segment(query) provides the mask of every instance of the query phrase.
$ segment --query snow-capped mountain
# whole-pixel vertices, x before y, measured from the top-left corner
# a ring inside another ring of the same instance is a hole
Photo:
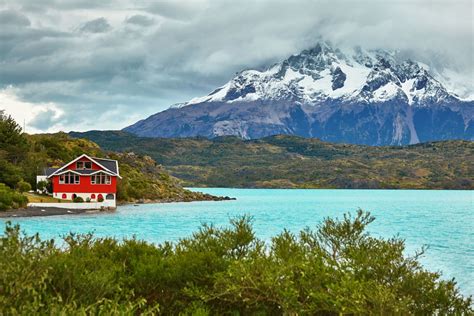
[[[325,43],[319,43],[314,47],[291,57],[263,71],[247,70],[241,72],[226,84],[207,95],[172,107],[124,129],[140,136],[157,137],[177,137],[200,136],[211,137],[227,135],[235,135],[244,138],[258,138],[276,134],[292,134],[307,137],[317,137],[323,140],[374,145],[399,144],[409,144],[432,140],[453,139],[465,139],[474,140],[474,101],[463,100],[451,93],[431,74],[428,66],[419,62],[401,59],[396,53],[382,50],[368,51],[358,48],[343,52]]]

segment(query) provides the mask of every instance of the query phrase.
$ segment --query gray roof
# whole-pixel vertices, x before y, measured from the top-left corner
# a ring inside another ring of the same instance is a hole
[[[53,173],[59,169],[60,168],[45,168],[43,171],[43,175],[49,176]]]
[[[118,174],[117,165],[117,161],[115,160],[105,159],[93,157],[91,158],[93,159],[100,164],[111,171],[116,174]]]

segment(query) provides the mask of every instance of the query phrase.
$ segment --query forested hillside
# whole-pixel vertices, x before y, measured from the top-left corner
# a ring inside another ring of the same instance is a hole
[[[91,156],[118,159],[120,166],[120,172],[124,180],[119,181],[117,196],[119,201],[155,200],[162,201],[186,201],[215,199],[211,196],[183,189],[178,180],[170,175],[150,157],[131,154],[116,153],[104,151],[96,144],[89,140],[73,138],[64,133],[29,135],[22,133],[21,128],[12,118],[0,111],[0,210],[25,206],[27,199],[20,193],[35,188],[36,176],[46,167],[58,167],[84,153]]]
[[[392,188],[423,189],[474,189],[474,142],[466,141],[447,141],[426,143],[408,146],[391,146],[377,147],[328,143],[319,140],[289,136],[274,136],[256,140],[244,140],[234,137],[215,138],[211,140],[203,138],[180,138],[174,139],[152,138],[142,138],[120,131],[93,131],[84,133],[71,133],[72,136],[90,139],[109,150],[149,155],[168,170],[173,175],[185,181],[186,185],[195,186],[226,187],[333,188]]]

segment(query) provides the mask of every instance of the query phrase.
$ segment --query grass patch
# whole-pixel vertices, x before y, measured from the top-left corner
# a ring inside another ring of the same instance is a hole
[[[34,193],[33,193],[28,192],[23,194],[28,198],[28,203],[61,203],[72,202],[69,200],[64,200],[58,199],[48,195],[42,195]]]

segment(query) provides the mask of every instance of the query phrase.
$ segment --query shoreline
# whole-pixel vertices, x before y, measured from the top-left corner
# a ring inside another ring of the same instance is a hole
[[[109,214],[115,212],[116,208],[114,209],[103,210],[99,209],[74,209],[55,207],[49,207],[32,206],[24,208],[8,210],[4,212],[0,212],[0,218],[12,218],[48,216],[67,215],[94,214],[105,213]],[[117,203],[117,206],[133,205],[152,204],[175,203],[184,203],[208,201],[223,201],[236,200],[236,198],[226,197],[213,197],[213,198],[198,200],[184,200],[174,199],[152,200],[145,199],[137,201],[121,201]]]
[[[0,212],[0,218],[6,218],[29,217],[47,216],[64,215],[72,215],[87,214],[110,213],[114,211],[102,211],[99,209],[73,209],[53,207],[38,207],[31,207],[9,210],[4,212]]]
[[[237,186],[233,187],[206,186],[188,186],[188,185],[183,188],[190,190],[191,189],[241,189],[264,190],[355,190],[359,191],[378,190],[406,191],[474,191],[474,188],[347,188],[333,187],[335,188],[327,187],[263,187],[259,186],[253,187],[241,187]]]

